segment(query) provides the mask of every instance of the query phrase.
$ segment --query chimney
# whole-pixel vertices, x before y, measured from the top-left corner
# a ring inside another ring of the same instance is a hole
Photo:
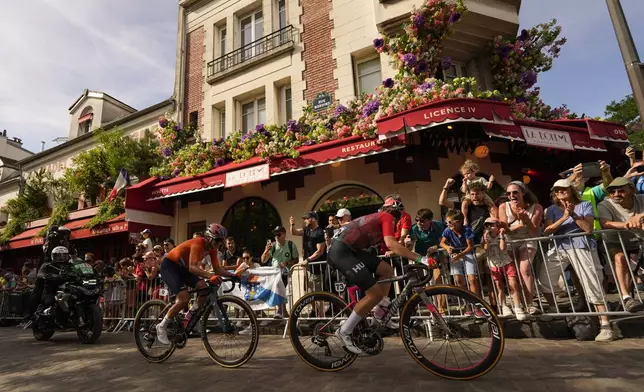
[[[4,137],[8,136],[7,135],[7,131],[5,130],[7,129],[3,130],[2,135]]]
[[[45,150],[45,141],[41,141],[41,152]]]
[[[13,141],[20,145],[22,145],[22,140],[19,138],[15,137],[11,138],[13,139]]]

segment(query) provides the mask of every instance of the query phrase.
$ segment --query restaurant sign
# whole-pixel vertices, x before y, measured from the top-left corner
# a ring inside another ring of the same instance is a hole
[[[538,147],[559,149],[564,150],[574,150],[573,144],[569,133],[565,132],[533,127],[521,126],[521,129],[526,142],[529,145]]]
[[[270,176],[270,172],[269,163],[251,167],[226,173],[225,182],[225,187],[228,188],[247,184],[257,182],[268,180]]]

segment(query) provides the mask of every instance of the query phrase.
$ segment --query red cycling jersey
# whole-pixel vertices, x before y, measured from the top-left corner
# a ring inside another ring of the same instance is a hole
[[[373,214],[361,217],[354,220],[342,228],[342,230],[338,235],[337,239],[354,249],[365,249],[377,245],[382,242],[384,237],[394,237],[395,231],[395,218],[391,214],[383,212],[379,212]]]
[[[190,264],[196,263],[202,260],[206,255],[210,255],[212,265],[219,265],[218,257],[218,253],[216,249],[206,249],[208,240],[204,238],[195,238],[186,241],[180,244],[170,251],[166,256],[166,258],[186,268],[188,268]]]

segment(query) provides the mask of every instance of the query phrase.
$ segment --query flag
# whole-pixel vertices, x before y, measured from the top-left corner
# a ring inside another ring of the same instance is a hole
[[[129,185],[130,183],[129,177],[127,172],[126,169],[122,168],[119,173],[119,175],[111,192],[108,198],[111,201],[115,199],[119,191]]]
[[[286,289],[283,283],[281,275],[281,271],[279,267],[260,267],[247,270],[248,274],[242,277],[241,288],[239,284],[235,284],[235,288],[229,294],[239,297],[248,303],[254,311],[265,310],[287,302],[286,297]],[[231,282],[224,282],[221,287],[220,295],[223,295],[223,290],[229,290],[232,284]]]

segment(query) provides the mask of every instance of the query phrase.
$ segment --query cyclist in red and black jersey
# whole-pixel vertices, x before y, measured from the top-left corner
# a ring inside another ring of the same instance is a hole
[[[376,305],[389,293],[391,283],[376,284],[378,280],[391,278],[395,275],[393,269],[388,263],[365,251],[366,248],[377,245],[383,242],[394,253],[402,257],[421,263],[428,264],[428,259],[409,250],[395,239],[395,222],[400,219],[403,206],[401,202],[392,198],[387,198],[380,212],[362,217],[352,221],[341,229],[334,239],[328,255],[328,264],[336,268],[353,284],[357,285],[366,295],[357,303],[348,319],[336,332],[336,336],[341,339],[347,349],[352,352],[358,354],[362,352],[352,341],[351,334],[356,326],[369,312]]]
[[[205,288],[206,284],[203,279],[208,279],[213,283],[221,283],[221,276],[234,276],[234,274],[224,269],[220,264],[217,250],[222,242],[227,236],[226,228],[213,222],[204,232],[204,236],[191,239],[180,244],[171,250],[163,259],[160,268],[162,278],[172,292],[177,295],[175,303],[168,311],[165,317],[157,326],[157,338],[161,344],[170,344],[167,335],[167,326],[177,313],[186,307],[189,301],[188,287],[200,289]],[[207,272],[199,267],[199,263],[209,254],[215,274]],[[200,306],[206,298],[199,296],[197,302]]]

